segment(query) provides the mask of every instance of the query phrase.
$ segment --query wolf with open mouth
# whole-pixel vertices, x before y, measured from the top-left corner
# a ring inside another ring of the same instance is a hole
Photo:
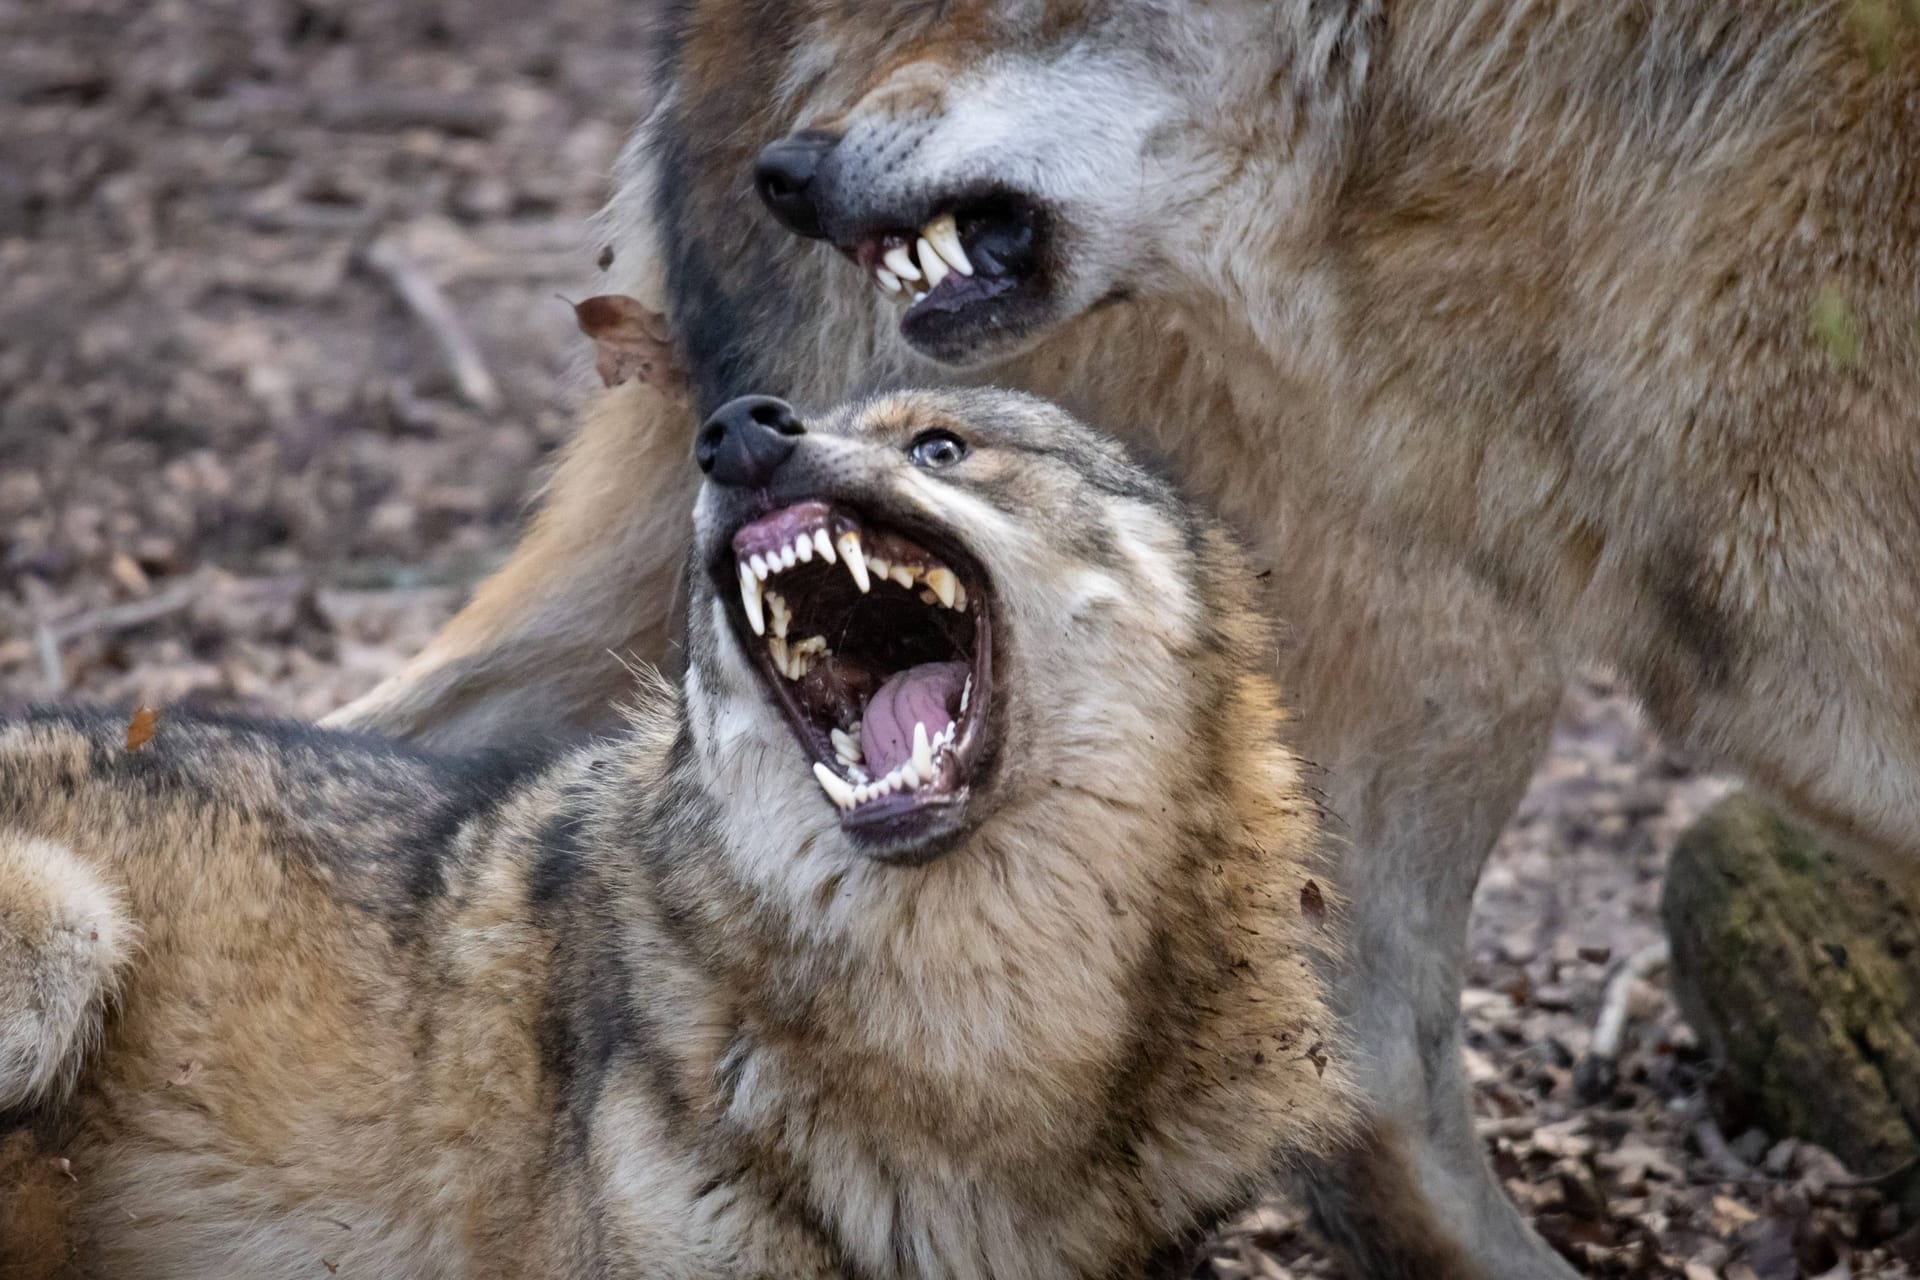
[[[859,489],[890,486],[892,474],[866,475],[855,454],[835,457],[835,445],[812,442],[799,460],[791,459],[803,429],[787,405],[770,397],[741,400],[706,425],[698,446],[701,465],[723,483],[705,493],[696,518],[739,526],[712,567],[720,600],[737,581],[739,605],[728,612],[810,759],[820,785],[843,814],[843,826],[881,856],[930,857],[961,829],[977,777],[988,775],[992,692],[991,600],[978,561],[922,512],[904,511],[879,524],[866,514],[880,504],[860,501]],[[951,430],[930,427],[907,448],[914,465],[936,470],[962,461],[969,445]],[[835,498],[821,498],[823,473],[834,478]]]
[[[0,1169],[40,1175],[0,1190],[0,1269],[11,1275],[141,1278],[358,1276],[959,1279],[1177,1274],[1190,1246],[1291,1161],[1332,1146],[1347,1123],[1346,1087],[1314,961],[1330,944],[1317,812],[1285,747],[1248,565],[1226,533],[1061,410],[1009,393],[898,394],[806,420],[764,396],[729,403],[703,427],[683,687],[649,684],[619,734],[542,763],[428,756],[382,741],[279,726],[167,716],[143,743],[117,718],[54,711],[0,728]],[[63,1207],[67,1232],[16,1206]]]

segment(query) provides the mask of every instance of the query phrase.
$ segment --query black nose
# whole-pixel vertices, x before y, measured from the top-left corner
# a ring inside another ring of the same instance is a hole
[[[777,220],[794,232],[812,238],[823,238],[814,180],[822,161],[838,142],[838,135],[820,130],[804,130],[763,147],[756,161],[754,175],[756,189]]]
[[[718,484],[736,488],[759,488],[765,486],[782,463],[791,455],[805,428],[787,403],[774,397],[754,395],[737,398],[720,407],[703,425],[696,436],[696,460],[702,471]]]

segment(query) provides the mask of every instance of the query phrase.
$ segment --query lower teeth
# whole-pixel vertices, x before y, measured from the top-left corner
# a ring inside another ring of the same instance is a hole
[[[957,736],[958,725],[950,722],[945,729],[929,738],[923,725],[916,725],[916,756],[923,758],[903,762],[882,779],[868,782],[866,772],[847,759],[841,741],[857,744],[851,736],[837,729],[832,731],[837,757],[856,782],[851,784],[822,763],[815,763],[814,772],[822,788],[839,809],[849,810],[884,796],[923,787],[938,778],[941,763],[951,752]]]

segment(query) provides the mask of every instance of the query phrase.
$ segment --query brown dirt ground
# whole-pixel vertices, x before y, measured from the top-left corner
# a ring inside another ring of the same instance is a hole
[[[627,0],[0,0],[0,710],[50,698],[317,714],[363,690],[422,642],[512,541],[543,459],[564,436],[583,347],[557,294],[582,291],[596,252],[587,228],[623,135],[646,105],[645,7]],[[1465,1006],[1475,1104],[1507,1184],[1553,1241],[1593,1275],[1734,1280],[1920,1274],[1920,1234],[1825,1153],[1771,1134],[1703,1123],[1714,1082],[1655,972],[1630,984],[1631,1027],[1616,1077],[1585,1096],[1575,1082],[1609,975],[1659,940],[1656,906],[1664,855],[1679,829],[1729,786],[1662,748],[1615,686],[1594,676],[1570,692],[1553,749],[1482,884]],[[1279,1203],[1223,1243],[1213,1268],[1220,1277],[1331,1275]],[[374,261],[395,258],[439,289],[470,336],[492,384],[460,381]]]

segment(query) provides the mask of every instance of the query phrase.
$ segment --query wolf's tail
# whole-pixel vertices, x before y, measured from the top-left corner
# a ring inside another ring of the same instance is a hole
[[[136,931],[118,891],[73,851],[61,844],[0,830],[0,1110],[57,1095],[71,1087],[90,1046],[99,1033],[106,1007],[135,944]]]

